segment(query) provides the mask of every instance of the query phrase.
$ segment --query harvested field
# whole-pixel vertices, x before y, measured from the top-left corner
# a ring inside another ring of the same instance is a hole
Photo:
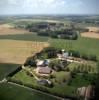
[[[95,38],[99,39],[99,27],[87,27],[89,30],[89,32],[87,32],[81,33],[81,36],[84,37]]]
[[[41,51],[43,48],[48,46],[49,44],[45,42],[34,42],[24,41],[10,40],[0,40],[0,62],[3,63],[8,63],[23,64],[25,62],[26,58],[30,56],[35,54],[37,52]]]
[[[29,31],[22,29],[15,29],[14,26],[7,24],[4,24],[0,25],[0,35],[4,35],[13,34],[24,34],[29,33]]]
[[[82,35],[80,36],[84,37],[95,38],[99,39],[99,33],[91,32],[85,32],[80,34]]]
[[[99,27],[87,27],[91,33],[91,31],[94,32],[98,32],[99,31]]]

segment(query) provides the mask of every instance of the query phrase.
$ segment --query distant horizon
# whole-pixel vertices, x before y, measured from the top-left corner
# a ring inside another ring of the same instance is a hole
[[[99,0],[74,0],[76,1],[72,0],[1,0],[0,3],[0,15],[24,15],[22,14],[27,15],[99,15]]]
[[[0,16],[99,16],[99,14],[0,14]]]

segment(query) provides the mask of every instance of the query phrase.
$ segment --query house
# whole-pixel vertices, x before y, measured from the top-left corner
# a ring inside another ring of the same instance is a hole
[[[43,66],[48,66],[50,61],[48,60],[44,60],[43,64],[45,65]]]
[[[42,67],[44,62],[43,60],[37,60],[37,65],[36,63],[37,67]]]
[[[66,60],[69,56],[69,53],[68,52],[64,52],[61,54],[57,54],[58,59],[62,60]]]
[[[69,54],[68,52],[64,52],[62,56],[64,57],[62,58],[68,58]]]
[[[36,72],[38,74],[50,74],[52,71],[52,69],[47,66],[48,67],[37,67]]]

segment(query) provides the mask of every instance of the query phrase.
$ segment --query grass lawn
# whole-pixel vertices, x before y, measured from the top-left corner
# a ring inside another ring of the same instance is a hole
[[[13,79],[19,80],[24,83],[36,85],[37,83],[34,77],[32,77],[28,76],[25,70],[21,70],[21,71],[14,75],[12,78]]]
[[[0,100],[56,100],[56,99],[51,97],[47,95],[45,95],[35,92],[31,90],[30,90],[17,86],[6,83],[4,84],[0,84]]]
[[[52,81],[56,83],[57,81],[57,83],[61,84],[59,83],[64,83],[65,81],[65,84],[67,80],[68,82],[71,78],[71,76],[70,72],[60,71],[62,72],[55,72],[53,75],[56,77],[52,79]],[[56,82],[55,82],[55,81],[56,81]]]
[[[16,69],[17,69],[19,65],[17,64],[10,64],[0,63],[0,80],[1,80],[5,77],[10,73]]]

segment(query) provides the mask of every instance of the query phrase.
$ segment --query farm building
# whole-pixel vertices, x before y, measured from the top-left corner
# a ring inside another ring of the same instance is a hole
[[[94,96],[93,92],[94,94],[93,90],[94,92],[93,88],[94,87],[90,85],[87,87],[82,87],[77,89],[77,94],[80,96],[85,98],[85,100],[89,100]]]
[[[48,65],[50,61],[48,60],[38,60],[36,65],[38,66],[36,67],[44,67],[48,66]]]
[[[36,73],[41,74],[50,74],[52,71],[52,69],[48,67],[37,67],[36,72]]]

